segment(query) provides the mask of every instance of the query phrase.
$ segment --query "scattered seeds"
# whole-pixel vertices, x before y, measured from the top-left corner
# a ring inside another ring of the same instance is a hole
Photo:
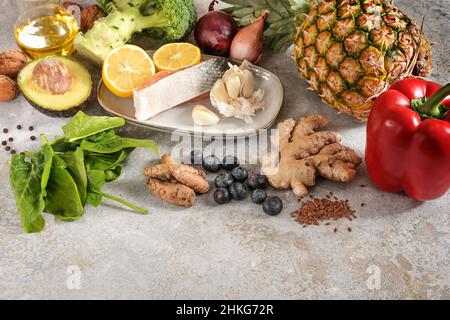
[[[34,129],[33,125],[32,127],[31,125],[29,128],[29,131],[33,131]]]
[[[10,151],[11,149],[11,147],[7,146],[5,147],[5,151]]]
[[[336,233],[337,233],[338,229],[336,228],[334,228],[333,232]]]
[[[17,152],[15,150],[11,150],[10,152],[11,154],[15,154]]]
[[[356,218],[355,211],[351,209],[349,205],[348,200],[335,200],[335,201],[328,199],[315,199],[304,202],[298,210],[294,213],[294,217],[297,222],[302,225],[319,225],[319,221],[334,219],[332,220],[337,220],[342,218],[346,218],[350,220],[350,221]]]
[[[35,136],[31,136],[30,138],[33,142],[34,140],[35,142],[36,138]]]
[[[347,230],[348,232],[352,232],[352,228],[348,227]]]
[[[3,131],[3,133],[8,133],[8,129],[6,128],[4,128]]]
[[[8,141],[9,140],[11,142],[14,140],[13,137],[9,137]]]
[[[2,145],[5,146],[7,145],[7,141],[2,141]]]

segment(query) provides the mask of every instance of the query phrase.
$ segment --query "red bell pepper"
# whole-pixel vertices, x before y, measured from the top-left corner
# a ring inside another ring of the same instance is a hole
[[[411,198],[422,201],[435,199],[445,194],[450,187],[450,112],[450,83],[443,87],[436,83],[414,78],[408,78],[395,83],[375,100],[368,121],[367,129],[366,162],[369,175],[379,189],[389,192],[404,192]]]

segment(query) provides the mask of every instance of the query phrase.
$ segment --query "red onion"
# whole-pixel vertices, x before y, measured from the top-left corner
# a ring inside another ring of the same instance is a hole
[[[238,25],[231,15],[218,11],[214,11],[214,5],[217,1],[213,1],[210,5],[210,12],[209,12],[198,20],[195,29],[195,38],[197,43],[204,53],[223,56],[228,56],[230,51],[232,41],[239,29]]]

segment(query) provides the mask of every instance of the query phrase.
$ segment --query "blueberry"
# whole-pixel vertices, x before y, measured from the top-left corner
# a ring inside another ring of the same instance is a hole
[[[244,182],[247,180],[248,176],[248,172],[245,168],[241,167],[235,167],[231,172],[231,174],[235,180],[240,182]]]
[[[264,190],[260,189],[254,189],[251,194],[251,198],[252,202],[256,203],[257,204],[262,204],[266,198],[267,196],[266,192]]]
[[[267,187],[267,180],[266,176],[258,174],[256,174],[251,176],[250,176],[248,180],[247,181],[247,185],[252,189],[263,189]]]
[[[221,172],[215,179],[215,186],[218,188],[227,188],[231,186],[231,185],[234,181],[233,177],[229,173]]]
[[[216,172],[220,170],[221,165],[220,161],[217,157],[213,155],[210,155],[204,158],[203,159],[202,164],[204,169],[209,172]]]
[[[227,171],[230,171],[239,166],[239,162],[238,158],[234,156],[229,155],[225,157],[224,158],[222,162],[222,168]]]
[[[263,204],[263,209],[265,213],[269,215],[274,216],[278,215],[282,210],[283,208],[283,204],[280,198],[275,196],[267,197]]]
[[[203,156],[203,155],[202,151],[198,150],[192,150],[190,154],[190,164],[193,164],[198,165],[202,164]]]
[[[225,188],[220,188],[216,190],[215,191],[213,197],[216,203],[220,204],[224,204],[229,202],[231,199],[230,192]]]
[[[242,200],[246,198],[247,194],[247,187],[241,183],[239,182],[234,182],[229,188],[229,190],[233,199],[238,200]]]

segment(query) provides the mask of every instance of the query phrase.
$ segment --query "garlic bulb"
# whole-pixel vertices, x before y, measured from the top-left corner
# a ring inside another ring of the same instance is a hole
[[[212,105],[218,109],[220,113],[226,117],[234,117],[242,119],[247,123],[251,123],[253,120],[252,118],[257,110],[264,108],[264,91],[261,89],[255,90],[255,81],[253,73],[250,69],[252,65],[248,61],[244,61],[239,67],[235,65],[230,65],[230,69],[225,72],[222,78],[217,81],[211,90],[210,97]]]

